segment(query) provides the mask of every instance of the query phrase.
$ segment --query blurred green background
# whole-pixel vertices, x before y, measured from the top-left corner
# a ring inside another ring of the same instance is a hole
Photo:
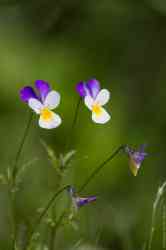
[[[69,133],[78,97],[74,86],[81,80],[87,80],[94,77],[100,81],[102,86],[110,89],[112,98],[107,107],[112,114],[112,120],[104,126],[93,124],[90,118],[90,113],[83,104],[79,113],[77,125],[72,133],[72,144],[71,149],[76,149],[77,153],[74,158],[66,181],[79,187],[97,164],[105,159],[117,147],[123,143],[136,146],[142,143],[148,143],[149,156],[144,163],[137,177],[133,177],[128,167],[127,156],[120,155],[110,163],[90,184],[84,191],[84,195],[95,194],[99,197],[96,203],[80,210],[78,231],[70,227],[61,228],[57,235],[54,249],[60,250],[67,249],[75,250],[74,246],[81,250],[96,249],[125,250],[142,250],[149,233],[153,200],[158,187],[166,178],[165,164],[166,106],[166,2],[162,0],[56,0],[38,0],[34,1],[8,0],[0,0],[0,134],[1,141],[0,145],[1,171],[2,175],[11,164],[12,164],[27,121],[28,113],[28,107],[19,100],[19,89],[25,85],[32,85],[36,79],[42,79],[48,81],[52,87],[60,92],[62,97],[61,104],[57,110],[64,120],[59,128],[49,131],[41,129],[37,126],[37,117],[35,117],[21,158],[20,165],[37,158],[35,162],[26,172],[17,195],[17,222],[22,231],[34,222],[37,215],[37,209],[45,204],[55,190],[57,181],[55,172],[49,161],[46,153],[39,139],[45,140],[58,154],[64,152],[66,138]],[[9,199],[6,185],[0,185],[0,250],[10,250],[10,242],[11,228]],[[157,228],[153,243],[153,249],[162,249],[162,220],[160,215],[158,219]],[[49,239],[49,230],[44,229],[40,239],[43,245],[47,246]]]

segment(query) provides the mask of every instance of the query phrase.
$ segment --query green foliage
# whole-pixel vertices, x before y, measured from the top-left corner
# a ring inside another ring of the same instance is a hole
[[[157,213],[160,207],[162,201],[163,202],[165,203],[164,196],[166,189],[166,182],[164,182],[158,189],[155,200],[153,204],[152,218],[152,222],[151,224],[149,240],[148,245],[148,250],[151,250],[153,247],[153,239],[156,229],[156,225]],[[165,237],[165,233],[163,230],[163,235],[161,236]],[[163,247],[163,241],[164,243],[163,239],[162,242],[161,247]],[[165,204],[162,204],[163,209],[165,206]],[[166,220],[165,215],[164,215],[163,219]],[[164,222],[163,220],[163,226],[165,223],[165,221]],[[165,213],[164,209],[163,212]]]
[[[63,230],[59,229],[56,239],[55,249],[61,250],[68,249],[74,249],[75,242],[82,241],[75,249],[111,249],[126,250],[141,249],[149,230],[152,197],[160,182],[165,179],[165,126],[166,66],[165,55],[166,45],[166,3],[162,0],[84,0],[32,1],[2,0],[0,4],[0,55],[0,69],[1,75],[0,94],[0,136],[1,140],[0,149],[1,162],[0,187],[0,219],[1,223],[0,240],[0,249],[5,250],[11,249],[10,244],[12,222],[10,218],[11,213],[8,198],[8,186],[12,181],[12,167],[9,163],[13,161],[26,118],[25,107],[18,98],[19,89],[24,85],[30,85],[36,78],[47,80],[56,88],[61,91],[64,100],[58,111],[62,112],[64,124],[53,133],[35,129],[37,122],[34,118],[32,129],[19,163],[19,171],[16,180],[16,187],[12,191],[12,196],[16,194],[15,210],[17,224],[25,221],[30,229],[40,213],[35,213],[38,207],[44,207],[50,195],[56,191],[52,187],[52,182],[58,187],[67,178],[72,179],[75,186],[80,186],[98,163],[102,161],[116,146],[127,142],[134,145],[147,142],[155,155],[151,154],[135,179],[127,169],[127,161],[122,157],[118,158],[99,175],[85,192],[89,193],[93,192],[98,194],[99,200],[94,207],[81,210],[79,217],[79,230],[72,230],[67,227],[71,211],[66,214],[63,223]],[[103,86],[111,90],[112,98],[111,106],[107,106],[112,113],[112,119],[109,125],[103,127],[95,126],[89,121],[90,113],[82,106],[76,129],[72,133],[74,146],[77,150],[77,154],[73,151],[64,153],[64,143],[73,115],[73,108],[76,103],[75,85],[78,81],[86,80],[92,77],[96,77],[101,81]],[[42,250],[49,241],[48,230],[43,228],[51,227],[45,223],[39,227],[39,234],[32,250]],[[55,215],[49,210],[46,219],[51,222],[57,222],[61,215],[60,211],[66,207],[66,194],[60,200],[60,206],[54,206]],[[153,240],[153,249],[159,249],[164,231],[161,226],[161,216],[157,217],[155,224],[156,231]],[[39,150],[39,137],[44,137],[43,146],[45,150],[43,156]],[[98,229],[102,229],[98,243],[98,247],[93,247]],[[45,157],[45,153],[51,164],[51,169]],[[161,198],[160,204],[161,208],[164,203]]]
[[[74,155],[75,157],[76,151],[74,150],[72,150],[68,152],[65,154],[56,155],[55,151],[50,147],[52,146],[47,145],[42,139],[41,142],[44,148],[45,149],[49,159],[51,163],[51,164],[56,171],[59,176],[65,175],[65,171],[69,169],[67,168],[70,166],[71,160],[72,162]]]

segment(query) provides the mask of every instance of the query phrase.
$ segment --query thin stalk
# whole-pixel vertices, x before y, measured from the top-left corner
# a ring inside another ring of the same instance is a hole
[[[56,224],[55,227],[55,238],[56,236],[57,230],[59,226],[60,226],[62,221],[66,214],[66,208],[60,216],[59,219]]]
[[[162,224],[163,238],[163,243],[162,246],[163,244],[163,249],[166,249],[166,206],[164,202],[162,209]]]
[[[148,245],[148,250],[151,250],[152,248],[152,244],[155,231],[155,226],[157,211],[157,209],[160,203],[162,197],[165,191],[166,186],[166,182],[165,181],[161,187],[160,186],[157,192],[155,200],[153,204],[153,208],[152,215],[151,224],[150,233]]]
[[[55,240],[55,236],[56,226],[58,222],[57,221],[55,225],[51,227],[50,232],[49,246],[49,250],[54,250]],[[57,185],[57,190],[61,187],[62,179],[63,179],[61,174],[59,181]],[[52,219],[54,220],[55,215],[54,206],[52,206]]]
[[[33,115],[33,114],[31,111],[30,113],[26,127],[21,141],[20,144],[20,145],[16,154],[16,156],[13,167],[13,171],[12,175],[13,179],[13,182],[15,182],[16,174],[17,176],[18,166],[18,162],[24,146],[27,136],[28,135],[31,124],[32,119]]]
[[[98,173],[102,170],[104,166],[114,158],[120,151],[124,149],[124,145],[122,145],[116,149],[108,158],[97,167],[94,169],[85,182],[80,188],[78,192],[80,192],[84,190],[85,188]]]
[[[55,226],[52,226],[50,230],[50,235],[49,244],[49,248],[47,249],[51,250],[54,250],[55,236],[54,238],[55,234]]]
[[[65,147],[67,151],[68,147],[69,149],[71,145],[71,140],[74,128],[75,128],[77,121],[79,111],[81,102],[81,98],[80,96],[77,102],[75,110],[73,119],[70,130],[69,135],[67,138],[66,145]]]
[[[11,249],[13,250],[15,249],[16,237],[16,224],[15,220],[16,222],[15,217],[15,205],[13,197],[13,194],[10,187],[9,186],[9,191],[8,189],[10,203],[11,215],[12,231],[12,238]]]
[[[33,236],[36,231],[36,230],[40,224],[42,220],[45,216],[47,213],[49,209],[52,205],[58,196],[65,190],[70,186],[68,185],[67,185],[63,187],[56,192],[48,202],[45,207],[43,211],[37,220],[37,221],[34,227],[30,233],[30,234],[27,245],[27,250],[31,242]]]
[[[62,221],[66,213],[66,209],[65,209],[62,214],[61,214],[54,227],[52,233],[53,233],[53,237],[51,242],[49,250],[53,250],[54,248],[54,246],[55,242],[58,229],[61,224]]]
[[[13,235],[12,248],[13,250],[15,249],[16,241],[16,227],[15,204],[15,195],[14,190],[15,186],[15,182],[18,170],[18,164],[26,139],[29,132],[30,127],[33,115],[31,111],[30,113],[27,124],[25,128],[25,130],[21,141],[19,146],[13,166],[12,173],[12,180],[10,184],[10,193],[11,205],[13,221]]]

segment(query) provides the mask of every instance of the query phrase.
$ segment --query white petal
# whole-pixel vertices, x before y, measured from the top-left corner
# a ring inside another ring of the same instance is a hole
[[[94,112],[92,112],[92,120],[96,123],[103,124],[107,122],[111,119],[111,116],[106,112],[104,108],[100,108],[102,109],[102,111],[100,115],[98,113],[98,115]]]
[[[52,129],[58,127],[61,123],[62,122],[61,117],[53,112],[52,111],[52,115],[51,119],[47,120],[43,119],[41,115],[39,121],[39,126],[42,128],[48,129]]]
[[[106,89],[102,89],[98,94],[95,100],[95,103],[96,101],[99,105],[103,106],[104,105],[109,101],[110,97],[110,92]]]
[[[86,97],[85,95],[84,101],[85,105],[91,110],[92,110],[92,106],[94,102],[93,98],[89,95],[87,95]]]
[[[60,101],[60,94],[58,92],[54,91],[50,91],[46,97],[45,101],[44,102],[44,106],[50,108],[48,109],[53,109],[55,108],[59,105]]]
[[[43,104],[38,100],[34,98],[30,98],[28,102],[29,107],[33,110],[38,114],[40,114],[42,107],[43,109]]]

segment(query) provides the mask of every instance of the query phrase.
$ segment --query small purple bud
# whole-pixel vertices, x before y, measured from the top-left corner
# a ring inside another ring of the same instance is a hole
[[[73,187],[70,186],[68,189],[68,191],[71,197],[73,205],[76,209],[79,209],[80,207],[84,207],[83,206],[93,202],[96,201],[96,196],[82,197],[78,196],[78,195]]]
[[[126,146],[124,150],[127,155],[128,155],[129,159],[129,165],[132,172],[134,176],[136,176],[140,167],[141,167],[141,165],[145,158],[145,157],[149,154],[144,151],[145,149],[145,145],[141,145],[139,149],[138,150],[134,150],[134,149],[128,146]]]

